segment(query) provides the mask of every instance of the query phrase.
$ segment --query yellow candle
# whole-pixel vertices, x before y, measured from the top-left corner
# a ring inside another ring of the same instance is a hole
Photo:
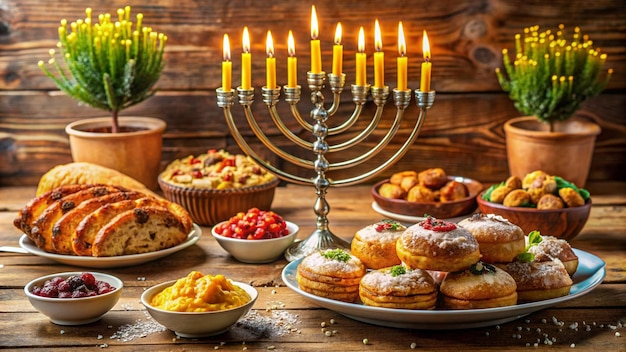
[[[364,31],[362,26],[359,31],[358,42],[358,51],[356,54],[356,85],[362,86],[366,84],[366,61],[365,46]]]
[[[421,66],[421,76],[420,91],[425,92],[430,91],[431,73],[432,64],[430,61],[431,55],[429,42],[426,31],[424,29],[423,50],[423,54],[425,61]]]
[[[403,30],[402,22],[399,22],[398,29],[398,47],[397,68],[397,90],[407,90],[407,74],[408,58],[404,55],[406,55],[406,45],[405,38]]]
[[[319,73],[322,71],[321,56],[321,51],[320,42],[318,38],[319,33],[318,26],[317,17],[314,4],[312,7],[311,22],[311,73]]]
[[[376,52],[374,54],[374,87],[381,88],[384,86],[384,52],[382,52],[382,37],[380,27],[378,20],[375,20],[375,48]]]
[[[337,23],[334,40],[333,53],[333,58],[332,73],[337,76],[342,74],[343,54],[343,45],[341,44],[342,34],[342,28],[341,23]]]
[[[232,66],[230,48],[229,39],[227,34],[225,34],[223,40],[223,51],[222,74],[222,90],[226,91],[230,91],[232,88]]]
[[[266,61],[266,84],[267,88],[272,89],[276,88],[276,60],[274,54],[274,49],[272,36],[270,31],[267,32],[266,47],[267,56]]]
[[[248,27],[244,27],[243,36],[243,43],[242,64],[241,85],[242,89],[251,89],[251,61],[250,44],[250,40],[248,31]]]
[[[294,88],[297,86],[297,59],[295,55],[295,42],[292,31],[290,29],[288,36],[288,80],[287,87]]]

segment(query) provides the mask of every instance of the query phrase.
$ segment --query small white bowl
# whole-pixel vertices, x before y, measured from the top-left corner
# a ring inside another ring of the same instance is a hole
[[[245,263],[268,263],[277,260],[294,241],[299,231],[299,227],[294,223],[286,221],[288,231],[288,235],[278,238],[251,240],[226,237],[218,234],[214,231],[215,227],[212,228],[211,232],[214,238],[217,240],[221,247],[231,254],[236,259]]]
[[[103,281],[108,283],[117,289],[110,292],[96,296],[80,298],[51,298],[38,296],[32,293],[34,287],[43,285],[48,280],[58,277],[67,278],[73,275],[79,275],[83,272],[64,272],[49,275],[38,278],[31,281],[24,287],[24,291],[33,307],[41,313],[49,317],[51,322],[60,325],[81,325],[91,323],[97,321],[112,308],[113,308],[120,298],[123,286],[123,281],[114,276],[102,273],[91,272],[97,281]]]
[[[240,282],[232,281],[233,285],[239,286],[243,289],[250,295],[251,299],[248,303],[235,308],[224,310],[204,312],[181,312],[164,310],[151,306],[150,302],[154,296],[166,288],[175,284],[177,280],[173,280],[150,287],[141,296],[141,301],[151,316],[158,322],[174,332],[179,336],[189,338],[197,338],[217,335],[225,332],[241,318],[247,314],[254,304],[258,296],[258,291],[253,287],[247,284]]]

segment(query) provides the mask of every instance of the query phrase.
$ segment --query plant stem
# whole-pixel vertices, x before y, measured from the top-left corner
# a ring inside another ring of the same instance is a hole
[[[117,133],[119,129],[118,114],[119,111],[117,110],[113,110],[112,113],[112,128],[111,133]]]

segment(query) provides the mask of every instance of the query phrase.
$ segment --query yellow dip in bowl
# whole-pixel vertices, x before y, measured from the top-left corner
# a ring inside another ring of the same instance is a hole
[[[154,295],[150,303],[153,307],[169,311],[188,312],[204,312],[224,310],[238,307],[248,303],[251,299],[250,295],[242,288],[234,284],[228,279],[221,274],[215,275],[204,275],[197,271],[192,271],[187,276],[176,281],[173,285],[166,288],[158,294]]]

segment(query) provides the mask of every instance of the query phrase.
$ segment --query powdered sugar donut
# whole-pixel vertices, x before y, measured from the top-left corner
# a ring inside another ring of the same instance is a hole
[[[418,269],[413,270],[400,265],[390,267],[368,272],[361,280],[359,288],[359,295],[364,305],[400,309],[434,309],[436,305],[438,293],[437,287],[433,279],[426,271]]]
[[[496,264],[501,268],[510,274],[516,282],[517,286],[518,299],[520,302],[537,301],[565,296],[569,294],[571,287],[573,283],[564,266],[560,261],[547,261],[541,262],[537,261],[525,262],[520,261],[504,264]]]
[[[480,254],[478,242],[468,230],[453,223],[439,220],[428,216],[426,219],[407,228],[396,243],[396,252],[401,261],[406,264],[409,268],[426,270],[451,272],[464,270],[480,260]]]
[[[488,263],[506,263],[514,261],[519,254],[524,252],[526,246],[524,232],[520,227],[510,222],[506,219],[498,215],[478,213],[459,222],[458,225],[467,229],[476,239],[479,244],[479,249],[482,256],[481,260]]]
[[[562,262],[567,272],[571,276],[576,272],[578,265],[578,258],[569,244],[566,240],[561,239],[551,236],[542,236],[542,240],[538,244],[531,246],[528,250],[528,252],[533,254],[536,261],[545,261],[558,260]]]
[[[365,227],[357,231],[351,243],[351,253],[360,259],[363,264],[368,268],[373,269],[379,269],[389,267],[400,264],[401,262],[396,253],[396,241],[407,227],[393,220],[383,220]]]

